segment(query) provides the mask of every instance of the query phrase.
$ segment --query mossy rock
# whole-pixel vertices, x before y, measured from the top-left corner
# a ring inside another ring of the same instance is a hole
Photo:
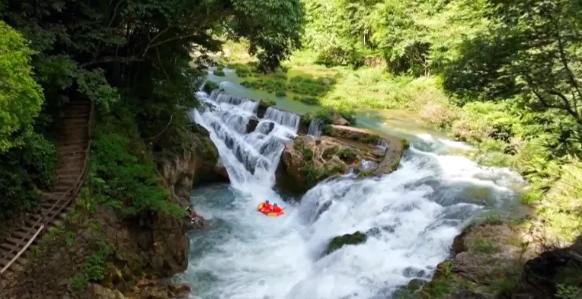
[[[326,254],[329,254],[341,248],[346,245],[355,245],[360,244],[366,241],[367,237],[366,234],[365,234],[358,231],[356,232],[351,234],[347,234],[333,238],[328,245],[328,250],[327,248]]]
[[[259,105],[266,107],[272,107],[277,105],[276,101],[272,100],[265,99],[261,99],[259,103]]]
[[[210,81],[206,81],[205,85],[204,83],[203,91],[204,91],[209,94],[214,90],[215,90],[219,89],[219,85],[217,83]]]

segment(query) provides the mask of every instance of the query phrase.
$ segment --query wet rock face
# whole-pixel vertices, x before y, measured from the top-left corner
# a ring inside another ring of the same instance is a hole
[[[521,277],[517,284],[516,288],[511,292],[511,299],[541,299],[552,298],[560,297],[565,298],[564,294],[558,294],[561,292],[569,293],[569,295],[579,298],[582,294],[581,290],[582,284],[582,237],[579,237],[577,241],[570,247],[547,251],[535,258],[528,260],[524,267]],[[560,285],[570,290],[558,289]]]
[[[356,232],[351,234],[347,234],[333,238],[330,242],[327,249],[326,254],[329,254],[347,245],[356,245],[365,242],[367,238],[366,234],[365,234],[358,231]]]
[[[281,161],[277,172],[278,182],[285,181],[290,181],[289,185],[294,186],[295,190],[301,193],[316,185],[319,182],[335,175],[344,174],[350,165],[359,161],[361,154],[355,150],[346,146],[334,139],[329,137],[314,138],[307,136],[299,136],[292,142],[287,143],[282,155]]]
[[[190,146],[181,153],[177,153],[173,156],[161,159],[158,167],[168,186],[173,196],[184,206],[188,206],[189,202],[189,194],[193,186],[199,182],[208,181],[217,181],[224,180],[223,173],[218,173],[214,171],[219,170],[216,166],[219,158],[218,151],[216,147],[209,138],[208,133],[204,128],[197,126],[197,131],[191,133],[187,142]]]
[[[246,133],[250,133],[254,131],[256,128],[259,122],[259,120],[254,118],[250,118],[248,122],[246,128]]]

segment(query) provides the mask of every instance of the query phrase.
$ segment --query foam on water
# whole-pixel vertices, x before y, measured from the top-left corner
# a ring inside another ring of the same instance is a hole
[[[422,146],[413,141],[398,170],[386,176],[361,180],[349,175],[321,183],[307,192],[299,205],[285,204],[273,189],[274,175],[285,141],[297,133],[298,117],[287,112],[270,109],[254,131],[249,133],[244,130],[249,119],[256,117],[256,109],[244,99],[226,99],[227,95],[199,93],[199,98],[215,106],[214,110],[192,111],[193,119],[208,129],[220,153],[220,158],[231,178],[231,186],[216,186],[195,190],[193,201],[201,213],[214,219],[212,229],[192,232],[190,266],[182,278],[193,283],[194,291],[190,298],[219,299],[310,299],[389,298],[394,290],[414,278],[429,279],[439,262],[446,258],[453,240],[470,218],[482,209],[500,208],[512,202],[515,196],[511,189],[521,178],[507,170],[482,167],[464,158],[452,156],[444,156],[421,150]],[[329,240],[336,236],[356,231],[366,232],[369,236],[366,242],[357,246],[346,246],[328,255],[324,255]],[[286,215],[276,218],[266,217],[256,211],[256,206],[266,199],[277,202],[286,208]],[[477,202],[467,193],[486,194],[482,201]]]

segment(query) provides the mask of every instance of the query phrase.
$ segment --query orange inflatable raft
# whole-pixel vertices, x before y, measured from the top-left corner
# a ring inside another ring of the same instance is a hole
[[[258,211],[269,217],[276,217],[280,216],[284,214],[284,210],[282,210],[279,212],[274,212],[263,209],[264,205],[265,204],[261,203],[258,205]]]

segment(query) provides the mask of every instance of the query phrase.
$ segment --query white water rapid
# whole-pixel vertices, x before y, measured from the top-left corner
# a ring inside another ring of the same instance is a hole
[[[300,204],[285,203],[277,192],[273,190],[275,172],[285,141],[296,135],[299,118],[294,114],[273,109],[266,110],[264,119],[257,119],[257,103],[214,92],[209,96],[202,92],[197,95],[212,107],[204,111],[192,110],[193,120],[207,128],[220,153],[220,158],[231,178],[231,185],[215,185],[196,189],[193,194],[193,202],[201,215],[214,220],[212,228],[191,232],[190,261],[188,269],[180,278],[193,284],[192,299],[390,299],[392,292],[414,278],[430,279],[436,265],[447,257],[454,238],[473,216],[484,209],[508,209],[514,201],[513,185],[521,183],[521,179],[507,170],[482,167],[464,158],[419,150],[413,141],[398,170],[383,177],[360,180],[347,175],[335,180],[320,183],[303,196]],[[323,255],[330,238],[355,231],[366,232],[369,236],[365,243],[355,246],[345,246],[329,255]],[[279,203],[287,210],[283,217],[266,217],[256,211],[256,205],[267,199]],[[249,122],[258,121],[257,128],[247,134]]]

